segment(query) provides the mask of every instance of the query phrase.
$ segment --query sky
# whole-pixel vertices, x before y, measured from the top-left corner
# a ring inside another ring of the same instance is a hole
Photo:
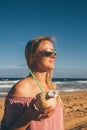
[[[37,1],[31,0],[0,0],[0,78],[9,77],[22,77],[26,76],[29,72],[26,62],[24,54],[24,51],[26,43],[33,38],[36,37],[44,35],[52,36],[56,37],[56,42],[55,47],[57,51],[57,57],[55,63],[55,68],[53,72],[53,77],[60,78],[87,78],[87,0],[35,0]]]

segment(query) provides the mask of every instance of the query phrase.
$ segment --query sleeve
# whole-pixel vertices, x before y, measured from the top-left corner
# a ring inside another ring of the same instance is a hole
[[[6,100],[5,105],[5,109],[3,118],[1,122],[1,126],[2,130],[4,130],[5,128],[5,130],[16,121],[16,118],[17,120],[20,115],[21,117],[21,115],[24,111],[26,107],[27,106],[23,104],[25,103],[21,100],[15,98],[7,97]]]

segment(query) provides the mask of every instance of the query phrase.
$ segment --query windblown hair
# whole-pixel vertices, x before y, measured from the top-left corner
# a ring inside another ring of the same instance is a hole
[[[33,73],[34,71],[34,65],[35,67],[34,62],[34,58],[33,58],[36,54],[41,43],[46,40],[50,41],[54,46],[55,38],[53,37],[46,36],[42,36],[40,37],[35,38],[28,42],[25,48],[25,57],[29,68]],[[48,71],[46,74],[46,81],[49,88],[50,89],[56,89],[56,88],[52,82],[52,71]],[[58,103],[62,105],[63,107],[63,103],[60,96],[58,95],[57,99]]]
[[[33,58],[37,52],[40,45],[43,41],[47,40],[51,42],[53,45],[55,41],[54,37],[44,36],[39,37],[35,38],[28,42],[25,48],[25,55],[28,66],[31,71],[34,72],[34,65],[35,67],[34,62]],[[52,71],[48,71],[50,72],[47,72],[46,77],[46,81],[50,89],[54,89],[54,86],[52,82]]]

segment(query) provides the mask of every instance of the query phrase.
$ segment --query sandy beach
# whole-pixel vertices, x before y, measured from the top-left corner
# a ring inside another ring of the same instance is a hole
[[[64,120],[65,130],[87,130],[87,91],[82,91],[78,92],[75,92],[63,94],[62,93],[61,97],[64,103]]]
[[[64,122],[65,130],[87,130],[87,91],[80,91],[78,92],[73,92],[62,94],[61,95],[62,101],[63,99],[64,107]],[[3,98],[1,98],[0,101],[0,122],[3,116],[4,108],[4,103],[5,99]]]

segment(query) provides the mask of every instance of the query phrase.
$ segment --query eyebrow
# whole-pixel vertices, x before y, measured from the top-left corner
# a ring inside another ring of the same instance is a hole
[[[50,50],[44,49],[39,51],[51,51],[49,50],[54,51],[56,50],[53,48],[48,49]]]

